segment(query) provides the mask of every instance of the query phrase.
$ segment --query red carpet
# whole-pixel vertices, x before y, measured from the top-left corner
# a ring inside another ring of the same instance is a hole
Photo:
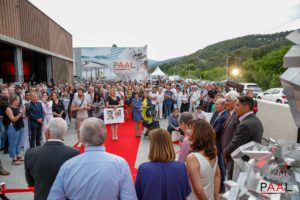
[[[140,138],[135,137],[135,130],[134,123],[131,119],[122,124],[119,124],[118,130],[118,134],[119,140],[112,140],[111,131],[111,129],[109,125],[106,126],[107,130],[107,138],[105,143],[106,151],[116,155],[118,155],[122,157],[128,162],[132,175],[133,179],[135,180],[137,172],[137,169],[134,168],[135,163],[139,146]],[[81,152],[85,151],[83,145],[80,149]],[[73,146],[76,148],[77,144]]]

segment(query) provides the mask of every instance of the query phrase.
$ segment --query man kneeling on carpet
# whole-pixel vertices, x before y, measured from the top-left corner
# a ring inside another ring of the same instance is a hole
[[[170,134],[172,134],[172,131],[179,131],[182,136],[184,134],[182,130],[180,129],[179,122],[179,110],[178,108],[174,108],[172,114],[171,113],[168,119],[168,127],[167,129]]]
[[[102,199],[109,200],[120,199],[133,200],[137,199],[129,167],[126,161],[120,157],[106,152],[104,145],[107,136],[104,122],[100,119],[92,117],[83,121],[80,130],[81,141],[85,147],[85,151],[84,153],[69,160],[62,165],[51,189],[48,200],[65,199],[72,199],[76,200],[89,199]]]

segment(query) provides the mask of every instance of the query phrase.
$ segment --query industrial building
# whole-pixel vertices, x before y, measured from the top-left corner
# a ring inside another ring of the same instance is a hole
[[[52,77],[55,83],[67,82],[72,81],[73,73],[73,60],[72,35],[27,0],[0,0],[0,82],[37,82],[49,81]]]

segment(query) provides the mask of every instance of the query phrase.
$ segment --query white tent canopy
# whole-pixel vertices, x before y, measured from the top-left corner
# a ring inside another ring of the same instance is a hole
[[[157,67],[151,75],[152,76],[167,76],[160,68],[158,65]]]

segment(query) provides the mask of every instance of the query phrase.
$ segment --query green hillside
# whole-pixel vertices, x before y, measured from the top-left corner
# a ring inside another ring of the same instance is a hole
[[[230,69],[238,67],[242,72],[240,76],[234,78],[244,82],[255,81],[262,84],[261,87],[266,88],[272,86],[278,86],[279,82],[279,75],[284,70],[282,67],[282,58],[292,44],[284,38],[291,32],[282,32],[277,33],[264,35],[250,35],[232,39],[216,43],[194,53],[172,62],[166,63],[160,66],[162,70],[169,75],[173,75],[177,74],[185,78],[189,77],[192,78],[210,80],[222,80],[226,79],[226,71],[227,61]],[[261,71],[267,72],[267,74],[273,76],[264,81],[259,80],[267,75]],[[260,71],[260,75],[256,74]]]

